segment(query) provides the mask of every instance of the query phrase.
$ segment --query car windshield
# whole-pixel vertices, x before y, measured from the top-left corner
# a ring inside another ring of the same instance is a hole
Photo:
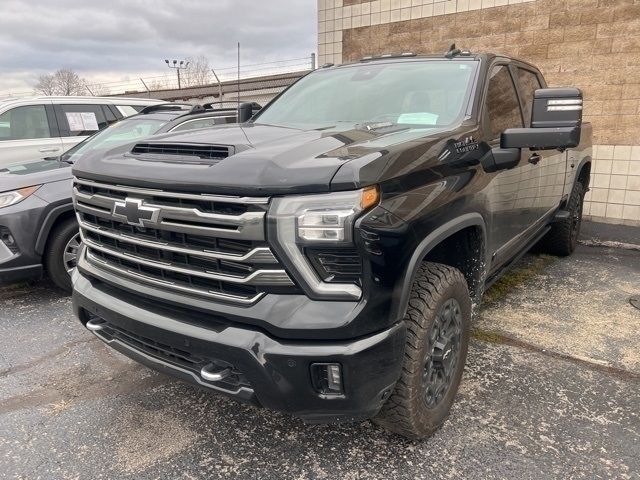
[[[117,147],[136,140],[153,135],[163,126],[169,121],[167,120],[152,119],[143,117],[124,119],[97,133],[68,151],[61,158],[62,161],[73,163],[82,155],[89,151],[92,151],[97,149],[104,150]]]
[[[305,77],[295,84],[256,117],[255,123],[306,129],[315,128],[329,128],[343,123],[369,126],[377,124],[405,125],[409,127],[432,128],[450,125],[459,120],[467,103],[478,61],[473,60],[463,61],[428,60],[424,61],[389,62],[372,62],[332,69],[319,70]]]

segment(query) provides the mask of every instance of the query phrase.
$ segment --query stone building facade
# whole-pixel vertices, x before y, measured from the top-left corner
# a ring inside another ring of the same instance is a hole
[[[576,86],[584,90],[585,120],[592,123],[594,132],[594,158],[591,187],[585,201],[585,214],[595,220],[640,225],[640,0],[322,0],[318,0],[318,47],[319,63],[345,63],[370,55],[395,52],[436,53],[445,52],[451,43],[472,51],[488,51],[515,56],[531,62],[540,68],[550,86]]]

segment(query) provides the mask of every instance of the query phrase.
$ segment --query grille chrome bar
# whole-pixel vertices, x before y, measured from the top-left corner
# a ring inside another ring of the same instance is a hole
[[[174,199],[177,198],[189,200],[211,201],[216,202],[240,204],[244,204],[265,205],[269,203],[269,197],[251,197],[231,196],[207,194],[193,194],[169,192],[163,190],[159,190],[139,187],[135,187],[101,183],[74,177],[74,183],[77,184],[134,194],[146,196],[153,196],[170,198]]]
[[[159,205],[149,201],[145,201],[143,206],[160,209],[156,227],[161,229],[212,235],[225,238],[241,238],[251,240],[264,240],[264,220],[265,212],[246,212],[239,215],[231,215],[203,212],[195,208],[187,208]],[[98,194],[86,194],[79,191],[75,186],[73,192],[74,202],[77,210],[107,219],[112,219],[114,207],[119,200]]]
[[[121,259],[131,261],[143,265],[182,274],[194,276],[211,280],[223,281],[230,283],[246,285],[293,285],[293,283],[284,270],[257,270],[245,277],[216,273],[194,269],[176,266],[169,262],[151,260],[129,253],[123,253],[119,251],[99,244],[87,238],[81,231],[81,236],[83,243],[91,249],[105,253]]]
[[[108,282],[122,282],[122,287],[132,281],[131,289],[136,283],[168,292],[198,296],[214,301],[221,301],[246,306],[254,304],[269,292],[284,293],[295,290],[295,284],[266,243],[265,225],[269,198],[183,193],[119,185],[74,178],[73,199],[84,248],[79,265],[80,269],[93,267],[90,273]]]
[[[145,240],[119,233],[114,233],[106,229],[94,226],[82,219],[80,215],[77,215],[79,225],[85,230],[120,241],[140,246],[152,248],[210,259],[224,260],[245,263],[274,264],[278,262],[268,247],[256,247],[249,252],[243,255],[218,252],[207,250],[199,250],[172,245],[167,242],[156,242],[149,240]]]
[[[171,281],[161,280],[136,272],[117,267],[93,255],[87,249],[86,256],[91,262],[120,276],[128,277],[135,280],[142,280],[150,284],[164,288],[169,287],[174,290],[183,292],[189,294],[194,294],[210,298],[216,300],[223,300],[245,305],[250,305],[254,303],[264,296],[265,292],[259,292],[255,295],[251,296],[245,296],[235,295],[209,290],[183,286]]]

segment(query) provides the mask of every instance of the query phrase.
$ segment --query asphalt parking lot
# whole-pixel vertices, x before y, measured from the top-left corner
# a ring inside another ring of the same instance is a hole
[[[289,416],[245,406],[147,370],[106,347],[72,317],[70,300],[44,281],[33,286],[0,289],[0,476],[4,478],[136,478],[251,478],[340,479],[388,478],[640,478],[640,312],[629,303],[631,297],[640,297],[640,250],[588,238],[569,259],[527,255],[515,270],[490,290],[476,324],[463,383],[450,419],[436,435],[424,442],[411,442],[386,433],[369,422],[353,425],[307,425]]]

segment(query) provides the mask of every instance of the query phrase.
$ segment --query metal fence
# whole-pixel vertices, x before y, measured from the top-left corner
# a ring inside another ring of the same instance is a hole
[[[121,96],[155,98],[170,101],[177,100],[202,102],[228,100],[255,101],[262,104],[266,103],[292,83],[315,68],[315,53],[308,57],[242,65],[240,65],[238,79],[238,65],[194,72],[183,70],[179,89],[177,73],[173,72],[158,76],[138,77],[131,76],[128,80],[98,83],[86,82],[86,95],[99,96]],[[39,93],[32,91],[12,92],[7,96],[12,97],[32,96]]]

